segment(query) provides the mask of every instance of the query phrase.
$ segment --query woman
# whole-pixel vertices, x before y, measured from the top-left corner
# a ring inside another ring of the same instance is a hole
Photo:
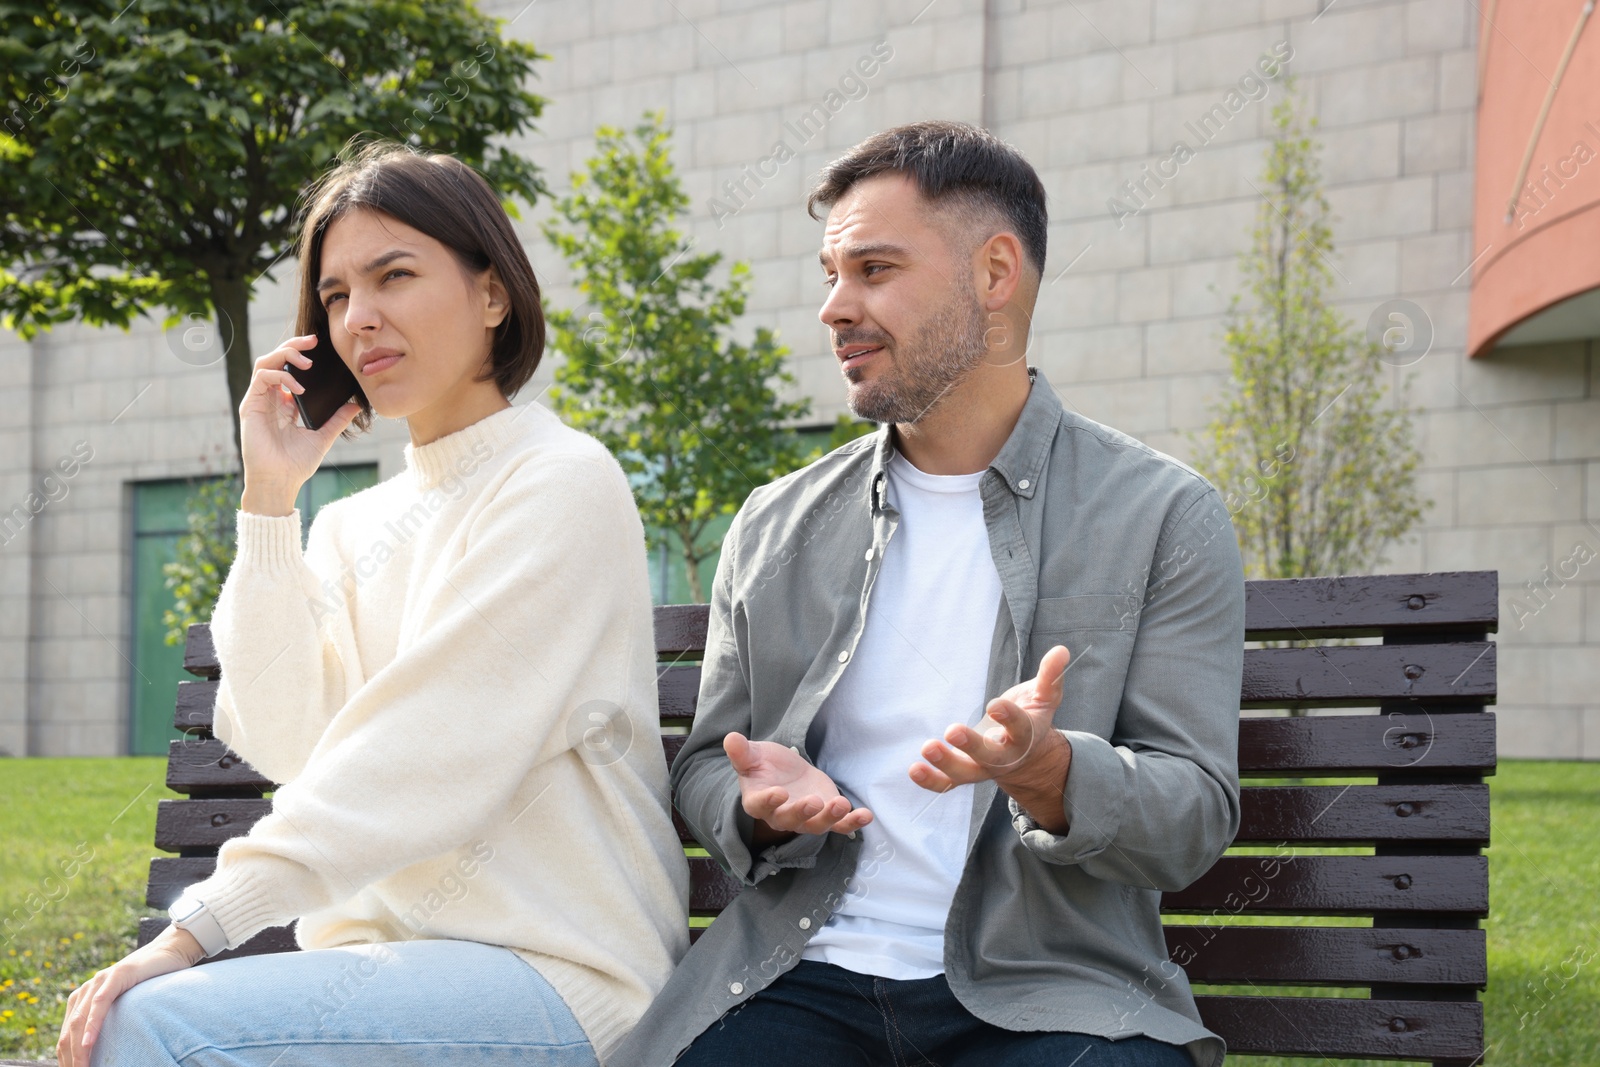
[[[61,1064],[425,1064],[483,1063],[596,1064],[632,1026],[686,948],[687,868],[670,824],[665,767],[656,739],[654,645],[642,529],[623,471],[604,448],[536,404],[508,404],[537,368],[545,338],[536,279],[496,195],[477,173],[454,159],[378,143],[342,163],[311,190],[300,248],[298,334],[257,361],[240,413],[244,474],[236,557],[211,622],[222,674],[215,711],[216,735],[276,783],[272,813],[221,848],[215,872],[174,907],[175,926],[73,991],[58,1047]],[[302,555],[296,494],[346,427],[368,428],[372,411],[408,422],[405,469],[377,486],[322,507]],[[362,392],[316,432],[295,424],[293,365],[307,368],[319,332],[357,376]],[[188,971],[203,956],[294,919],[301,952],[231,959]]]

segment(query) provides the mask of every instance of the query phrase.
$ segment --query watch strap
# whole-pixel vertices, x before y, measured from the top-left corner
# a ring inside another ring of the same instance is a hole
[[[207,958],[228,948],[228,939],[219,922],[206,905],[195,898],[184,897],[168,911],[174,925],[190,933],[200,945]]]

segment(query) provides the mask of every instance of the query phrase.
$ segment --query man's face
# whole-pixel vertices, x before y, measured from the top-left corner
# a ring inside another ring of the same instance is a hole
[[[833,205],[826,222],[820,258],[829,292],[818,316],[832,332],[833,347],[847,384],[847,405],[857,417],[877,422],[916,423],[982,363],[986,353],[984,312],[979,302],[966,238],[952,215],[932,210],[908,176],[886,172],[856,183]]]

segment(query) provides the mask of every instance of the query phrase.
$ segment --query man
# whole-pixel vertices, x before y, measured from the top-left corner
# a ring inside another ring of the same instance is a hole
[[[671,776],[678,809],[710,853],[746,887],[693,948],[612,1064],[911,1065],[1217,1065],[1224,1044],[1201,1024],[1184,973],[1168,959],[1158,911],[1160,892],[1189,885],[1219,858],[1240,825],[1236,753],[1245,596],[1237,545],[1218,491],[1186,465],[1070,411],[1024,357],[1045,258],[1046,216],[1042,183],[1023,157],[981,129],[927,121],[872,136],[825,169],[808,207],[828,209],[820,259],[829,293],[822,307],[855,413],[883,428],[752,494],[727,535],[715,578],[698,716]]]

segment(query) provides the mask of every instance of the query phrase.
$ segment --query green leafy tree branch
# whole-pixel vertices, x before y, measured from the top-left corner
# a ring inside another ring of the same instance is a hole
[[[165,643],[169,645],[184,644],[190,624],[208,622],[235,557],[236,545],[233,522],[243,486],[238,476],[232,474],[203,480],[190,496],[187,505],[187,532],[178,542],[175,560],[162,565],[166,588],[173,591],[174,605],[164,611],[162,621],[167,628]]]
[[[1415,472],[1419,464],[1405,382],[1390,404],[1378,347],[1356,330],[1330,302],[1334,247],[1313,130],[1316,121],[1302,119],[1292,85],[1273,110],[1275,133],[1267,151],[1260,207],[1249,250],[1239,260],[1250,303],[1237,294],[1231,300],[1223,342],[1233,373],[1211,421],[1199,436],[1197,465],[1224,493],[1251,577],[1286,578],[1370,572],[1385,561],[1387,548],[1413,528],[1431,502],[1417,500]]]
[[[559,200],[544,233],[569,265],[587,309],[550,311],[552,347],[564,357],[554,370],[553,407],[568,423],[603,440],[628,472],[645,527],[670,533],[685,566],[692,597],[701,599],[700,566],[721,544],[707,532],[715,517],[735,512],[752,489],[797,468],[820,454],[787,428],[810,412],[809,400],[785,401],[778,390],[795,382],[784,366],[787,350],[767,327],[757,327],[749,344],[731,338],[731,324],[744,313],[751,276],[747,263],[733,263],[722,286],[713,279],[721,253],[691,254],[692,244],[673,224],[690,205],[670,158],[669,135],[660,113],[649,113],[632,131],[602,125],[597,132],[597,150],[584,172],[572,175],[573,193]],[[841,427],[834,439],[857,432]]]
[[[481,171],[494,188],[532,203],[546,191],[534,167],[516,152],[490,146],[491,138],[529,131],[546,101],[524,89],[539,53],[527,43],[501,39],[500,20],[481,14],[468,0],[336,0],[263,6],[238,0],[140,0],[137,4],[55,0],[42,4],[0,4],[0,318],[25,339],[64,320],[123,327],[158,305],[169,310],[164,329],[186,319],[214,320],[226,366],[237,452],[237,410],[250,377],[249,302],[255,287],[294,246],[298,194],[356,138],[373,135],[455,155]]]

